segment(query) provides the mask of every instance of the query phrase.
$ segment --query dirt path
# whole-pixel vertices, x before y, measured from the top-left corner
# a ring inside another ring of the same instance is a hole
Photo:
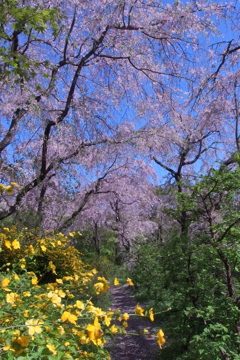
[[[157,360],[159,353],[159,347],[154,338],[148,337],[141,335],[137,336],[131,335],[119,335],[114,337],[114,340],[110,343],[106,344],[106,347],[109,351],[111,356],[111,360]],[[122,311],[133,315],[136,304],[136,302],[132,293],[132,288],[128,285],[127,285],[113,287],[111,288],[112,302],[112,309],[120,309]],[[139,334],[141,330],[148,329],[150,333],[156,334],[157,330],[154,323],[145,317],[131,316],[128,322],[127,331]]]

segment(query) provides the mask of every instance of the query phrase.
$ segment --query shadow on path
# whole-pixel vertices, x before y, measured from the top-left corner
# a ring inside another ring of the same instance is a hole
[[[105,346],[111,354],[111,360],[157,360],[159,353],[159,347],[154,338],[141,335],[137,336],[131,335],[116,335],[111,342],[107,343]],[[120,309],[124,313],[134,314],[136,302],[132,293],[132,288],[126,284],[125,285],[112,287],[110,290],[112,297],[112,309]],[[147,329],[150,334],[156,334],[158,329],[154,325],[147,317],[131,316],[128,322],[127,332],[131,332],[139,334],[143,329]]]

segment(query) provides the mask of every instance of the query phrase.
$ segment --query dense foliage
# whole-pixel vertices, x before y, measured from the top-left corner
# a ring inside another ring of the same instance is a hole
[[[157,305],[157,311],[167,311],[164,316],[166,329],[172,339],[171,344],[165,351],[164,359],[202,359],[206,360],[217,359],[239,359],[240,335],[239,337],[240,291],[239,273],[240,269],[240,245],[239,241],[240,225],[239,207],[240,171],[238,167],[235,171],[228,171],[224,168],[220,171],[214,171],[208,176],[204,177],[195,185],[189,188],[192,192],[181,194],[177,198],[176,208],[166,210],[172,221],[180,218],[182,211],[186,212],[187,223],[183,232],[173,231],[164,235],[164,240],[160,241],[153,238],[136,249],[136,264],[133,271],[134,282],[139,286],[138,295],[152,300]]]

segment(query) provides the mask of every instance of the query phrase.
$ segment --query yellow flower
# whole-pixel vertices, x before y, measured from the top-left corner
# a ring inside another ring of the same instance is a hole
[[[152,307],[149,311],[149,317],[151,321],[154,321],[154,316],[153,309]]]
[[[13,331],[13,335],[21,336],[20,335],[20,330],[18,329]]]
[[[99,283],[95,283],[94,286],[96,289],[97,294],[98,294],[102,291],[104,291],[104,283],[102,282],[97,282]]]
[[[15,280],[20,280],[19,276],[16,274],[13,275],[14,279]]]
[[[46,252],[47,248],[43,245],[40,246],[43,252]]]
[[[28,253],[30,255],[34,255],[35,254],[35,250],[33,246],[31,245],[29,245],[28,250],[25,252]]]
[[[74,328],[71,329],[72,334],[77,335],[79,333],[81,332],[76,331],[78,330]],[[80,336],[80,335],[79,334],[79,336]]]
[[[30,291],[27,291],[23,292],[24,297],[31,297],[31,295]]]
[[[78,308],[79,309],[84,310],[84,303],[82,301],[78,300],[77,300],[74,306]]]
[[[24,317],[29,317],[29,310],[24,310],[24,315],[23,313]]]
[[[27,347],[29,343],[29,337],[27,336],[20,336],[19,338],[18,336],[17,343],[18,343],[23,347]]]
[[[65,331],[63,327],[61,326],[60,326],[56,329],[59,331],[60,335],[64,335],[65,333]]]
[[[10,280],[8,278],[4,278],[1,283],[1,287],[3,288],[7,288],[8,284],[9,286]]]
[[[0,184],[0,193],[4,191],[2,190],[5,190],[5,186],[1,183]]]
[[[20,249],[20,244],[18,240],[16,238],[12,243],[13,250],[14,249]]]
[[[137,303],[135,310],[135,314],[137,314],[143,316],[144,316],[144,309],[138,306],[138,305]]]
[[[32,278],[31,282],[33,285],[37,285],[38,283],[38,279],[39,278],[36,277]]]
[[[36,274],[33,272],[27,272],[27,275],[30,276],[34,276],[35,278]]]
[[[65,298],[66,297],[66,293],[61,289],[57,290],[54,291],[58,294],[56,295],[60,296],[61,298]]]
[[[51,260],[49,263],[50,270],[51,269],[53,274],[56,274],[56,267]]]
[[[14,190],[12,186],[10,185],[6,186],[5,187],[5,191],[9,194],[13,194]]]
[[[51,291],[47,294],[47,295],[50,300],[51,298],[52,303],[56,305],[60,305],[61,303],[61,297],[59,296],[55,293]]]
[[[122,316],[123,320],[126,321],[129,319],[129,314],[128,313],[124,313]]]
[[[96,316],[98,317],[102,317],[106,315],[106,312],[101,309],[102,308],[91,306],[89,306],[87,310],[91,312]]]
[[[71,299],[75,297],[73,294],[69,293],[68,294],[68,298]]]
[[[4,351],[10,351],[8,350],[15,352],[15,349],[13,348],[11,348],[11,344],[8,344],[2,348]]]
[[[33,336],[35,334],[40,334],[42,331],[41,325],[43,325],[43,321],[38,319],[30,319],[25,322],[25,324],[28,328],[28,331],[29,335]]]
[[[20,296],[16,293],[14,293],[10,292],[12,293],[6,295],[6,302],[12,305],[16,304],[15,303],[20,301]]]
[[[86,335],[81,335],[80,337],[80,341],[82,345],[87,344],[91,341],[90,340],[89,337],[88,339]]]
[[[128,279],[126,281],[128,285],[133,286],[134,286],[134,284],[130,278],[126,278]]]
[[[69,313],[71,312],[65,311],[64,311],[61,317],[61,320],[64,322],[68,321],[73,324],[76,325],[77,317],[76,315]]]
[[[98,321],[98,317],[95,317],[94,322],[93,324],[89,324],[86,328],[86,329],[88,332],[88,336],[91,341],[95,344],[98,345],[99,343],[97,340],[101,338],[103,333],[103,330],[102,332],[101,327]]]
[[[105,316],[104,319],[106,326],[109,326],[111,322],[111,320],[112,318],[108,316]]]
[[[4,244],[8,249],[12,250],[12,246],[10,241],[9,240],[5,240]]]
[[[96,293],[99,294],[101,292],[107,292],[107,291],[110,287],[107,282],[99,282],[95,284],[94,285],[95,289],[96,287]]]
[[[105,277],[98,277],[98,280],[104,282],[106,284],[108,284],[108,279],[107,281]]]
[[[166,340],[165,340],[163,331],[160,329],[157,333],[157,342],[159,345],[160,349],[162,349],[162,346],[161,345],[165,344]]]
[[[11,185],[13,186],[20,187],[18,186],[20,185],[15,182],[11,182]]]
[[[117,326],[113,324],[110,328],[110,330],[112,334],[116,334],[118,332],[118,328],[116,327]]]
[[[47,344],[46,347],[55,355],[57,355],[57,352],[54,345],[52,344]]]
[[[114,282],[114,286],[120,285],[119,284],[119,282],[117,278],[115,276],[114,280],[113,284]]]

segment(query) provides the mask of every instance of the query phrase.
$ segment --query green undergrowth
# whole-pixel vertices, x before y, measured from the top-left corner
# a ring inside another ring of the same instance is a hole
[[[214,171],[183,193],[177,194],[175,208],[166,209],[166,213],[175,225],[170,231],[163,233],[163,240],[153,238],[135,247],[135,264],[132,270],[131,276],[135,284],[137,300],[148,300],[155,309],[155,318],[160,317],[163,322],[163,329],[168,335],[167,344],[160,356],[166,360],[223,360],[240,360],[239,350],[240,346],[240,240],[239,200],[240,180],[240,172],[239,168],[234,171]],[[177,228],[176,224],[184,218],[184,229]]]

